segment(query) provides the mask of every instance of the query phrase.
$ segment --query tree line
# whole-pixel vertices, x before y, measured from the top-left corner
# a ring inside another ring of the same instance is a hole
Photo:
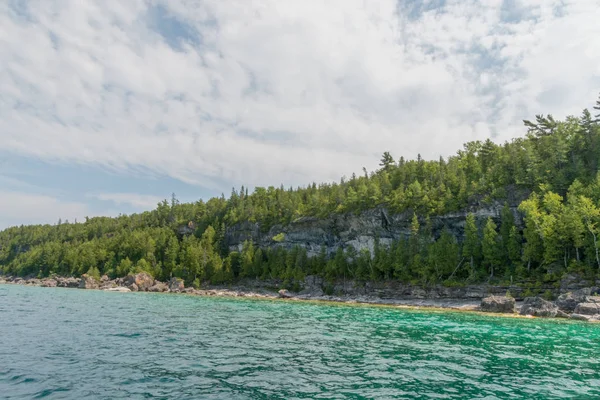
[[[524,137],[498,144],[489,140],[468,142],[454,156],[427,161],[420,156],[413,160],[396,159],[388,152],[383,153],[379,169],[342,179],[338,182],[308,185],[296,188],[267,187],[233,189],[228,198],[224,196],[182,204],[174,196],[157,204],[156,209],[138,214],[89,218],[83,222],[11,227],[0,232],[0,268],[5,274],[47,276],[51,274],[78,275],[88,272],[116,277],[145,270],[161,281],[177,275],[193,285],[227,283],[244,277],[281,279],[290,287],[298,284],[306,274],[317,274],[329,279],[388,280],[426,284],[441,283],[458,284],[488,280],[501,282],[516,281],[555,282],[565,273],[575,272],[593,277],[600,271],[599,241],[600,237],[600,99],[591,112],[586,108],[581,115],[558,120],[550,115],[537,115],[533,121],[523,121],[528,131]],[[329,255],[324,248],[319,255],[310,258],[303,248],[286,249],[279,247],[262,249],[247,241],[239,251],[230,251],[225,234],[228,228],[242,222],[257,222],[264,233],[277,224],[285,225],[300,217],[309,216],[324,218],[333,214],[358,213],[383,205],[392,213],[409,212],[414,215],[410,235],[384,245],[376,241],[373,252],[355,250],[352,246]],[[524,223],[519,225],[507,205],[499,218],[479,221],[472,215],[466,217],[464,234],[456,236],[447,229],[435,238],[429,221],[434,216],[465,209],[471,205],[505,201],[514,189],[531,195],[518,206]]]

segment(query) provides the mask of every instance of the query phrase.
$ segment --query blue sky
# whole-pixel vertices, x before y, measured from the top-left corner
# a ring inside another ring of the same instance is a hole
[[[465,141],[491,138],[500,142],[524,134],[521,120],[545,112],[562,118],[594,103],[600,89],[600,0],[556,1],[491,0],[486,2],[457,0],[308,1],[136,0],[121,1],[37,0],[10,0],[0,3],[0,228],[23,223],[53,223],[59,220],[137,212],[153,208],[158,201],[175,193],[181,201],[190,201],[230,192],[232,186],[303,185],[313,181],[331,181],[365,168],[375,169],[382,152],[389,151],[395,156],[437,158],[455,153]]]

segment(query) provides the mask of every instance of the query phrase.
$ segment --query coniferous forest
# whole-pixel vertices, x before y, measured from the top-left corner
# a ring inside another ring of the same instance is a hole
[[[231,194],[193,203],[179,203],[175,196],[158,204],[155,210],[126,216],[86,218],[85,222],[13,227],[0,232],[0,270],[3,274],[42,277],[53,275],[107,275],[114,278],[138,271],[146,271],[161,281],[174,276],[182,277],[190,285],[233,283],[241,278],[281,279],[288,288],[295,288],[307,274],[316,274],[332,281],[343,276],[359,281],[391,280],[424,285],[441,283],[451,285],[485,282],[496,283],[517,282],[553,283],[569,272],[592,278],[600,275],[600,103],[599,99],[592,110],[585,109],[581,115],[558,120],[549,115],[537,115],[534,120],[524,122],[526,135],[498,145],[490,140],[469,142],[453,156],[436,160],[394,158],[390,152],[383,153],[378,171],[361,173],[334,183],[312,184],[297,188],[274,187],[232,190]],[[414,215],[408,236],[383,247],[377,241],[373,252],[356,250],[350,246],[328,255],[324,248],[318,256],[308,257],[305,249],[276,247],[264,249],[247,240],[240,251],[230,251],[225,239],[227,228],[241,222],[256,222],[264,232],[277,223],[285,225],[303,216],[325,218],[333,214],[357,213],[384,205],[390,213],[409,212]],[[529,196],[517,207],[523,222],[517,222],[507,204],[497,220],[477,221],[472,213],[466,216],[464,235],[457,237],[446,229],[434,238],[428,221],[430,217],[466,209],[474,202],[504,202],[509,192],[517,189]],[[181,227],[191,227],[188,234],[182,234]]]

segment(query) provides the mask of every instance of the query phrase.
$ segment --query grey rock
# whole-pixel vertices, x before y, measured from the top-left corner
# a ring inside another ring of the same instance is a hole
[[[138,286],[134,283],[133,283],[126,287],[131,291],[134,292],[140,291],[139,290]]]
[[[279,290],[278,294],[280,298],[289,298],[293,297],[286,289],[282,289],[280,290]]]
[[[591,288],[583,288],[578,290],[561,294],[557,299],[555,303],[561,311],[568,313],[573,313],[578,304],[586,301],[587,296],[591,294]]]
[[[481,300],[480,310],[485,312],[504,313],[515,313],[515,299],[511,297],[503,296],[491,296],[485,298]]]
[[[576,320],[587,321],[588,321],[592,318],[590,317],[592,316],[573,313],[573,314],[570,315],[570,319]]]
[[[587,302],[585,303],[579,303],[576,307],[574,311],[575,314],[579,314],[592,316],[598,314],[600,314],[600,304],[591,302]]]
[[[524,299],[520,312],[521,315],[528,315],[540,317],[556,317],[558,313],[558,307],[553,303],[545,300],[539,297],[528,297]]]

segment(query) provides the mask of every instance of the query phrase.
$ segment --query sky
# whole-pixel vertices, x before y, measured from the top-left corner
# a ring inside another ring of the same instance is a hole
[[[465,141],[491,139],[499,143],[524,134],[523,121],[543,112],[562,118],[592,107],[600,90],[600,0],[421,0],[258,0],[5,0],[0,2],[0,229],[11,225],[81,220],[86,216],[127,214],[155,208],[157,202],[174,194],[182,201],[193,201],[231,192],[231,187],[294,186],[333,181],[363,169],[375,170],[384,150],[396,157],[435,159],[455,154]]]

